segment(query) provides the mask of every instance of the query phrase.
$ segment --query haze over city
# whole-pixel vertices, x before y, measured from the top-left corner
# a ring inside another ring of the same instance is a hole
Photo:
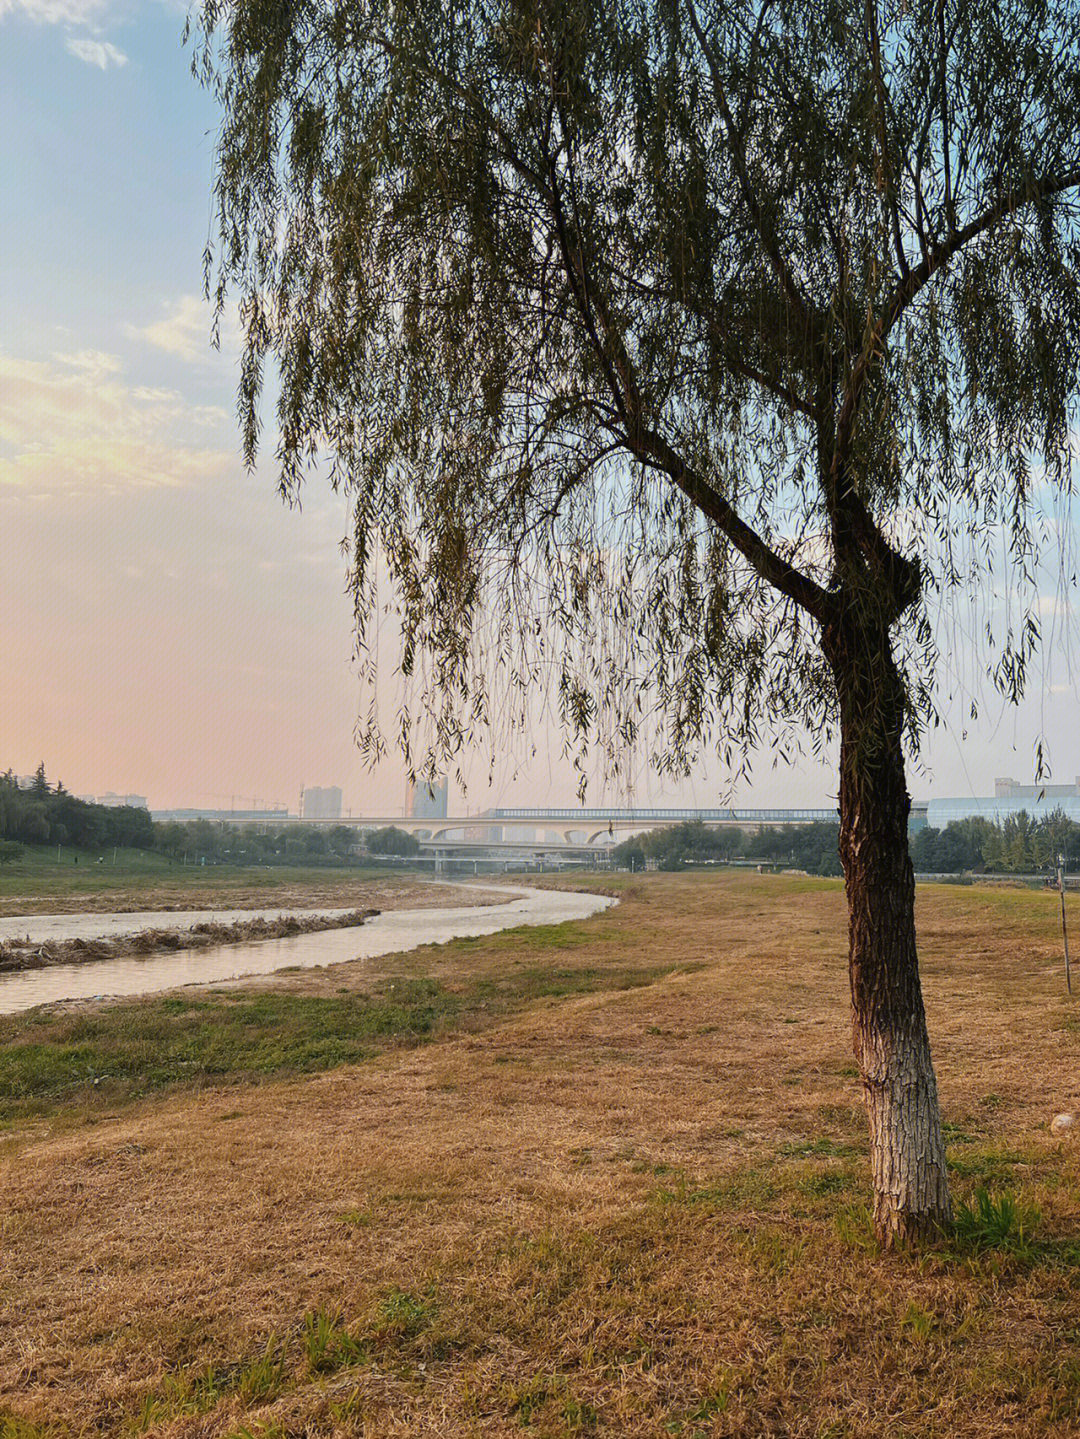
[[[339,543],[348,526],[347,504],[313,476],[299,511],[284,507],[275,490],[272,443],[257,474],[244,473],[233,415],[238,362],[228,326],[219,353],[209,347],[210,312],[200,297],[216,113],[189,73],[190,52],[181,47],[182,7],[92,0],[4,0],[0,140],[7,201],[0,225],[0,301],[5,319],[0,361],[0,621],[7,676],[2,702],[2,760],[27,773],[41,761],[74,792],[138,791],[155,807],[295,805],[304,785],[341,785],[347,811],[401,812],[406,803],[406,776],[395,752],[369,773],[353,746],[353,721],[365,700],[351,671],[352,622]],[[1055,779],[1072,780],[1080,765],[1075,743],[1078,688],[1064,645],[1073,627],[1069,588],[1042,603],[1047,642],[1026,702],[1015,712],[983,684],[979,719],[967,717],[976,665],[951,628],[940,673],[944,727],[927,736],[923,770],[910,775],[915,796],[987,794],[1000,774],[1031,780],[1035,741],[1044,736]],[[633,783],[606,789],[595,776],[588,792],[595,802],[827,804],[835,793],[835,755],[775,766],[766,748],[754,760],[753,781],[737,784],[711,755],[683,785],[661,784],[641,755],[629,764]],[[461,808],[570,801],[576,785],[556,725],[544,725],[532,740],[496,757],[490,787],[488,754],[463,756],[469,793],[451,795]],[[393,632],[387,621],[381,704],[394,731]]]

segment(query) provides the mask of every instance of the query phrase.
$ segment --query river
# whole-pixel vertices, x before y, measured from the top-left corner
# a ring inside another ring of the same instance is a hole
[[[499,886],[514,897],[506,904],[396,910],[380,914],[362,926],[182,951],[57,965],[0,976],[0,1015],[64,1000],[132,996],[271,973],[286,968],[313,968],[363,958],[371,958],[457,938],[480,936],[523,925],[554,924],[586,918],[615,903],[611,897],[582,892]],[[277,917],[283,910],[261,911],[138,912],[112,915],[40,915],[17,917],[0,922],[9,929],[8,937],[30,933],[34,938],[111,937],[152,927],[178,928],[212,919],[224,922],[262,915]],[[460,890],[490,894],[493,887],[459,885]]]

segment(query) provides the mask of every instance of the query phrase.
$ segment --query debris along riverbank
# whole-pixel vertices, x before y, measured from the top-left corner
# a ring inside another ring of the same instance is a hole
[[[122,957],[142,956],[264,939],[284,938],[307,933],[360,926],[380,913],[379,909],[369,908],[336,913],[284,914],[274,918],[259,917],[227,923],[203,921],[186,928],[153,927],[111,938],[77,938],[49,941],[16,938],[0,941],[0,973],[13,973],[59,965],[90,963]]]

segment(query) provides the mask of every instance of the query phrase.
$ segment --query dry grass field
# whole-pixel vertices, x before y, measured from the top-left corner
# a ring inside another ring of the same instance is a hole
[[[322,1439],[331,1436],[808,1436],[1072,1436],[1080,1432],[1080,1142],[1054,1139],[1048,1121],[1080,1100],[1080,1003],[1063,996],[1056,896],[929,886],[919,892],[923,970],[956,1195],[974,1216],[956,1238],[922,1254],[880,1255],[867,1228],[864,1124],[849,1050],[842,889],[832,881],[712,873],[625,881],[621,905],[582,924],[496,936],[278,980],[247,997],[252,1024],[268,1022],[256,999],[368,1026],[359,1062],[300,1065],[286,1044],[275,1068],[237,1048],[231,1069],[175,1066],[157,1088],[92,1082],[120,1028],[131,1037],[153,1017],[171,1046],[220,1020],[221,997],[179,1015],[129,1003],[73,1030],[46,1015],[0,1029],[11,1110],[0,1136],[0,1434],[5,1439],[151,1435],[166,1439]],[[375,1024],[396,995],[427,996],[423,1024],[402,999],[399,1018]],[[64,1050],[63,1082],[41,1077]]]
[[[50,851],[0,869],[0,917],[48,913],[121,912],[160,910],[287,908],[343,908],[435,906],[461,904],[458,891],[405,872],[371,867],[310,868],[243,866],[182,866],[155,855],[128,851],[119,865],[56,864]]]

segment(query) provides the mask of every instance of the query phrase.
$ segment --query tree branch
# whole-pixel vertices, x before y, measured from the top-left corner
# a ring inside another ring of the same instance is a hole
[[[715,53],[704,35],[692,0],[684,0],[691,27],[708,67],[715,100],[730,144],[733,164],[741,193],[768,259],[789,302],[801,321],[809,328],[811,320],[810,311],[797,286],[783,255],[776,235],[766,220],[748,170],[742,138],[734,122]]]
[[[902,275],[906,275],[909,268],[902,241],[896,182],[890,153],[887,124],[888,100],[883,72],[877,12],[877,0],[865,0],[869,46],[878,108],[878,136],[881,152],[882,182],[886,204],[890,214],[897,263]]]
[[[898,615],[918,593],[919,567],[888,544],[859,494],[846,481],[849,454],[860,400],[869,371],[880,355],[889,333],[933,276],[943,269],[965,246],[1024,205],[1080,185],[1080,168],[1058,176],[1048,176],[1021,192],[1008,191],[979,216],[960,229],[952,232],[897,283],[875,323],[867,328],[861,352],[851,370],[837,417],[831,464],[824,479],[827,502],[834,517],[834,530],[842,548],[845,542],[845,529],[866,557],[873,562],[893,590],[892,601]]]
[[[662,435],[651,429],[639,428],[637,455],[664,472],[706,517],[712,520],[725,536],[762,578],[820,622],[825,621],[834,603],[829,593],[775,552],[738,514],[728,501],[682,460]]]

